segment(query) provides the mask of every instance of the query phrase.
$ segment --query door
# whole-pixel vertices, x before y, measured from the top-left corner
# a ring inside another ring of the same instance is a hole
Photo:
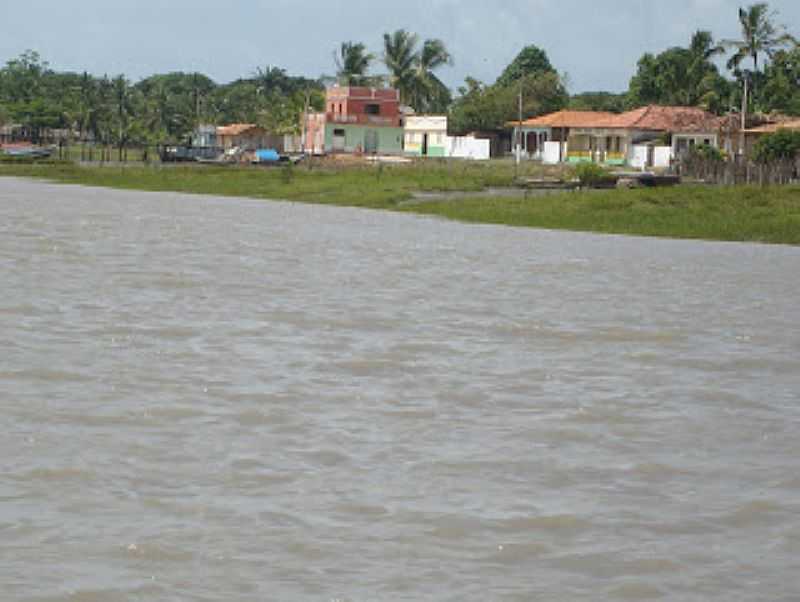
[[[334,152],[343,152],[345,149],[345,129],[335,129],[333,133],[332,143]]]
[[[365,132],[364,149],[367,154],[376,154],[378,150],[378,132],[375,130],[368,130]]]
[[[423,135],[421,152],[422,156],[427,156],[428,154],[429,140],[429,135],[428,133],[424,133]]]

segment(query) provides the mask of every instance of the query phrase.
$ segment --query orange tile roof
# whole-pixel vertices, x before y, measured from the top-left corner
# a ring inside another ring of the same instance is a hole
[[[605,112],[564,110],[523,121],[522,126],[527,127],[624,129],[632,129],[677,132],[678,133],[719,131],[725,122],[725,120],[696,107],[675,107],[650,105],[620,114]],[[516,122],[508,122],[510,127],[516,126]]]
[[[224,136],[238,136],[248,131],[260,127],[255,124],[250,124],[239,123],[235,124],[231,124],[226,126],[221,126],[217,128],[217,135]]]
[[[615,114],[608,112],[582,111],[570,110],[562,110],[557,112],[544,115],[523,121],[522,125],[526,127],[574,128],[606,127],[605,124],[615,117]],[[509,122],[509,125],[516,125],[516,122]]]
[[[800,130],[800,119],[796,119],[794,120],[784,121],[775,123],[771,123],[745,130],[745,133],[773,133],[781,129],[796,130]]]

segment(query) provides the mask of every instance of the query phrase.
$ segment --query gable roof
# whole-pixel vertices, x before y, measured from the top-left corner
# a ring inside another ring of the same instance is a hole
[[[523,127],[629,129],[664,131],[676,133],[714,132],[720,130],[725,122],[724,118],[720,118],[700,108],[650,105],[620,114],[605,112],[563,110],[523,121]],[[508,126],[515,126],[516,122],[509,122]]]
[[[767,124],[745,130],[745,133],[773,133],[781,129],[794,130],[800,130],[800,119],[794,119],[796,120],[791,120]]]
[[[250,124],[238,123],[225,126],[221,126],[216,129],[217,135],[224,136],[239,136],[253,129],[264,129],[254,124]]]
[[[613,127],[681,133],[710,132],[717,131],[722,125],[720,118],[702,109],[695,107],[685,107],[649,105],[618,115],[613,121]]]
[[[618,115],[608,112],[565,110],[561,110],[556,112],[529,119],[522,122],[522,126],[531,127],[567,128],[596,127],[603,127]],[[509,125],[516,125],[516,122],[509,122]]]

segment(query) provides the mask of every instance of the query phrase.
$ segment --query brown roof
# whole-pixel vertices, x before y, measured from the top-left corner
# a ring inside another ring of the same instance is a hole
[[[232,124],[225,126],[221,126],[217,128],[217,135],[224,136],[236,136],[241,135],[252,129],[260,128],[255,124],[250,124],[238,123],[236,124]]]
[[[712,132],[720,130],[726,121],[702,109],[691,107],[675,107],[650,105],[620,114],[605,112],[564,110],[523,121],[521,125],[530,127],[571,128],[634,129],[683,133],[696,132]],[[509,122],[509,127],[517,124]]]
[[[745,130],[745,133],[773,133],[781,129],[796,130],[800,130],[800,119],[795,119],[790,121],[784,121],[776,123],[771,123]]]
[[[722,125],[720,118],[702,109],[694,107],[684,107],[649,105],[619,115],[614,119],[612,127],[682,133],[711,132],[719,130]]]

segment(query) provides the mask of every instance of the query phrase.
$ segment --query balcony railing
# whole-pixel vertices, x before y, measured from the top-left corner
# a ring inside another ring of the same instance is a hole
[[[351,114],[327,113],[327,120],[332,123],[351,124],[362,124],[387,127],[392,126],[399,125],[399,118],[394,118],[382,116],[362,114]]]

